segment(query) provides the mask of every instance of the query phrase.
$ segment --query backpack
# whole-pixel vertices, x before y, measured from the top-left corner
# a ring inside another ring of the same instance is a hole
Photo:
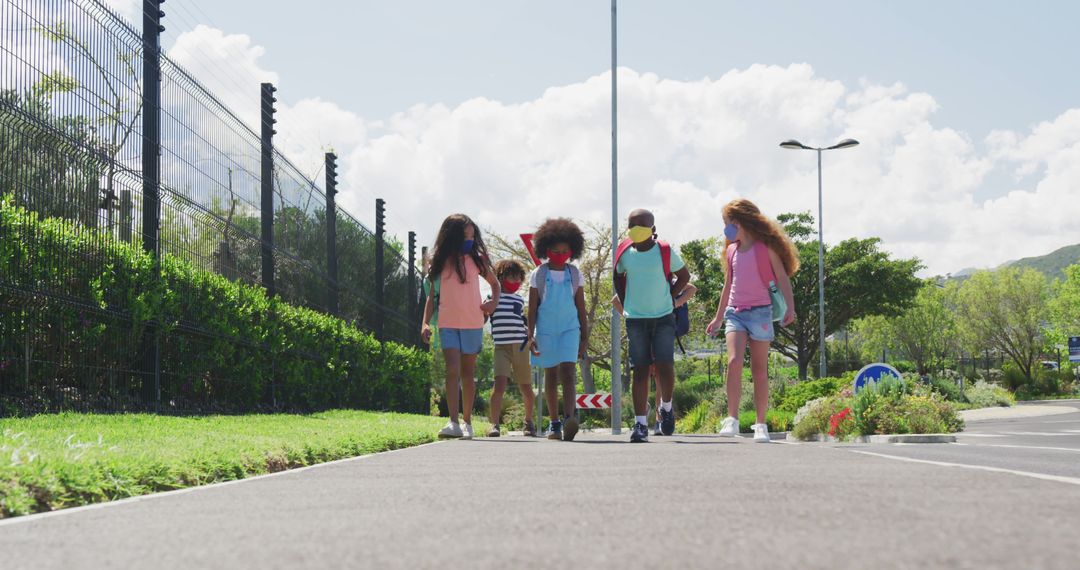
[[[753,249],[760,281],[766,285],[769,295],[773,321],[781,321],[788,310],[786,300],[780,292],[776,283],[776,278],[769,259],[767,246],[761,242],[755,242]],[[734,255],[738,246],[737,242],[729,246],[727,252],[728,268],[733,267]]]
[[[542,301],[546,288],[546,279],[547,275],[550,270],[548,264],[544,263],[539,266],[537,270],[537,284],[536,288],[540,298]],[[569,263],[565,266],[569,269],[570,275],[571,285],[581,279],[580,270],[575,266]]]
[[[682,353],[686,353],[681,344],[681,337],[689,333],[690,328],[689,309],[688,303],[674,309],[673,313],[675,318],[675,335]],[[657,244],[660,248],[661,259],[666,279],[673,286],[671,266],[671,246],[667,241],[657,240]],[[617,248],[613,266],[615,269],[614,278],[617,284],[621,281],[625,282],[625,274],[618,274],[617,265],[622,256],[633,244],[631,239],[623,239]]]

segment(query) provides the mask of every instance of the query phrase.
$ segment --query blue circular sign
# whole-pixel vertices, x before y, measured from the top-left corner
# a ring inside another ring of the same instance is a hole
[[[890,375],[894,376],[898,379],[902,378],[901,373],[891,366],[884,363],[873,363],[864,367],[856,374],[853,384],[853,388],[856,392],[870,382],[878,382],[883,376]]]

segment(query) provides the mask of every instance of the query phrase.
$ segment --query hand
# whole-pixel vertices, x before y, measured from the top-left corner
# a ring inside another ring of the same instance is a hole
[[[540,356],[540,352],[537,345],[535,338],[529,336],[528,343],[528,347],[531,354],[535,356]]]
[[[430,344],[430,341],[432,333],[431,328],[429,324],[426,323],[422,325],[421,332],[421,337],[422,341],[426,344]]]
[[[486,302],[482,304],[480,308],[485,315],[491,315],[497,307],[497,302],[493,300]]]
[[[579,361],[585,359],[587,352],[587,342],[582,341],[579,345],[578,357]]]
[[[706,332],[708,336],[714,337],[718,336],[722,328],[722,322],[720,318],[715,318],[706,326]]]
[[[796,314],[793,308],[788,308],[786,313],[781,322],[781,326],[788,326],[794,322],[796,318]]]

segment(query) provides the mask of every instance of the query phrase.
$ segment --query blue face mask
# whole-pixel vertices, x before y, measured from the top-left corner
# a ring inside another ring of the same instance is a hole
[[[462,244],[461,249],[462,254],[468,254],[472,252],[474,245],[474,240],[466,239]]]
[[[724,230],[724,234],[725,238],[729,241],[735,241],[738,234],[738,227],[730,223],[725,226]]]

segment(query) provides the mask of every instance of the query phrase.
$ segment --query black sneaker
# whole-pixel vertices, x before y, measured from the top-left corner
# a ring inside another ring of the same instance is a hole
[[[562,421],[552,421],[550,425],[549,430],[547,435],[547,439],[552,440],[562,440]]]
[[[574,438],[579,430],[579,423],[576,417],[570,416],[563,419],[563,430],[562,437],[563,441],[573,441]]]
[[[645,425],[640,423],[636,423],[632,431],[630,441],[633,443],[643,443],[648,442],[648,427]]]
[[[675,428],[675,415],[673,410],[666,411],[662,409],[660,410],[661,420],[660,425],[663,435],[668,436],[673,435]]]

